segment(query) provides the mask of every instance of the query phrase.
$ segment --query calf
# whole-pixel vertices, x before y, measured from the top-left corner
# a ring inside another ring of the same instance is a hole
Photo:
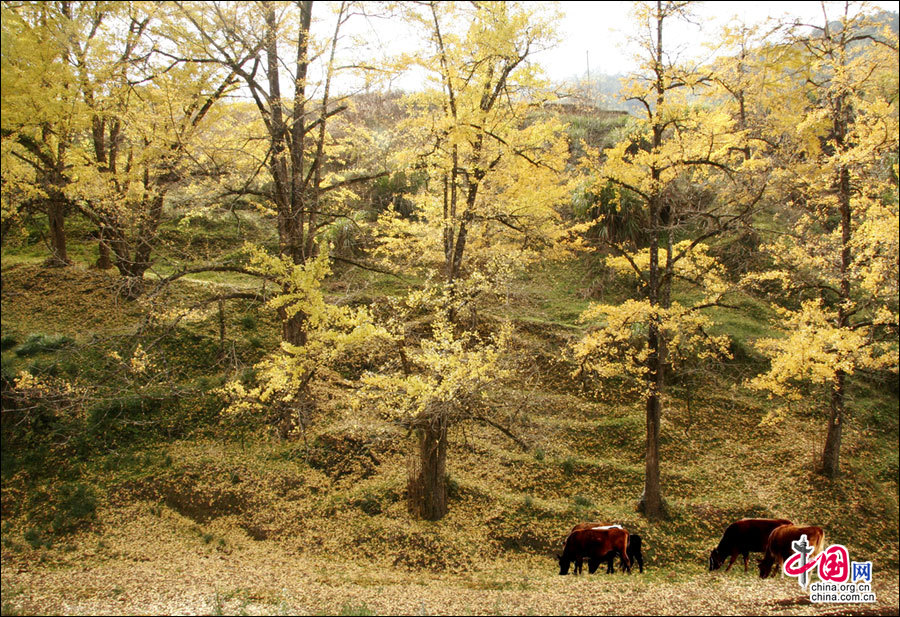
[[[758,560],[760,578],[766,578],[774,574],[772,566],[777,564],[777,568],[781,570],[784,562],[794,553],[793,542],[800,540],[802,535],[806,535],[810,546],[815,547],[809,558],[813,558],[817,553],[821,553],[824,547],[824,532],[821,528],[813,526],[803,527],[788,524],[776,528],[770,534],[763,559]]]
[[[742,519],[733,523],[727,527],[717,547],[711,551],[709,558],[709,572],[721,567],[726,558],[730,556],[730,561],[725,571],[729,570],[740,553],[744,558],[745,572],[748,572],[749,552],[765,552],[770,533],[777,527],[792,523],[785,519]]]

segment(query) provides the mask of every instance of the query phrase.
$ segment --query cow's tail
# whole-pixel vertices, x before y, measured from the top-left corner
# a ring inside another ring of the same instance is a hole
[[[628,556],[628,548],[630,539],[630,535],[626,530],[625,532],[624,553],[621,560],[623,570],[626,569],[630,572],[631,565],[630,560]]]

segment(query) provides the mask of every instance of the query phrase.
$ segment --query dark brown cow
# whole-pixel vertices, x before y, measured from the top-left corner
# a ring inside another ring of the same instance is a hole
[[[613,527],[622,528],[622,526],[617,524],[611,524],[596,522],[577,523],[572,529],[571,532],[582,530],[603,527]],[[573,573],[577,575],[583,573],[583,558],[577,558],[574,563]],[[613,563],[616,554],[612,554],[608,556],[607,565],[607,574],[612,574],[614,571]],[[631,538],[634,537],[630,535],[628,548],[631,549]],[[629,559],[634,560],[633,556],[629,552]]]
[[[777,564],[777,569],[781,570],[784,562],[794,553],[793,542],[800,540],[802,535],[806,535],[809,545],[815,548],[808,558],[812,559],[816,554],[821,553],[824,548],[824,532],[821,528],[813,526],[801,527],[790,524],[778,527],[771,532],[763,559],[758,559],[760,578],[766,578],[774,574],[773,565]]]
[[[573,530],[569,535],[566,541],[563,554],[559,556],[560,575],[567,575],[570,567],[573,562],[577,565],[583,558],[588,558],[589,572],[593,574],[601,562],[606,560],[617,552],[622,555],[622,560],[626,567],[630,567],[630,562],[627,554],[628,538],[628,532],[619,526],[601,526]]]
[[[587,522],[576,524],[569,533],[577,531],[594,528],[612,526],[605,523],[595,522]],[[574,562],[573,574],[577,575],[583,573],[583,559],[579,557]]]
[[[742,519],[733,523],[727,527],[717,547],[711,551],[709,558],[709,570],[713,571],[721,567],[726,558],[730,556],[730,561],[725,571],[729,570],[740,553],[744,558],[745,572],[748,572],[749,552],[765,552],[768,539],[771,532],[778,527],[792,522],[785,519]]]

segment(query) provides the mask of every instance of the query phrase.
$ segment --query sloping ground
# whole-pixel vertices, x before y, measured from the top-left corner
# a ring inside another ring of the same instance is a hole
[[[671,518],[651,526],[634,509],[643,485],[643,418],[640,404],[589,400],[569,380],[559,353],[572,328],[527,320],[519,336],[529,378],[495,394],[506,422],[529,448],[486,426],[468,425],[454,429],[448,463],[451,488],[451,513],[437,524],[409,520],[404,502],[407,436],[375,417],[349,414],[351,390],[325,381],[316,385],[321,408],[308,436],[293,443],[222,438],[215,428],[180,441],[161,441],[110,451],[77,464],[80,481],[94,486],[100,496],[96,519],[86,528],[37,549],[28,545],[29,513],[16,506],[26,491],[51,491],[22,472],[3,478],[4,515],[2,566],[4,612],[87,614],[229,613],[537,613],[830,614],[839,607],[808,604],[793,580],[759,580],[752,572],[706,573],[706,557],[729,522],[747,516],[780,516],[826,528],[826,540],[846,544],[853,559],[874,561],[877,606],[841,606],[842,614],[895,614],[898,610],[898,493],[896,392],[868,392],[877,401],[845,426],[845,477],[835,482],[812,473],[813,455],[821,448],[820,419],[793,417],[774,427],[760,428],[766,402],[750,396],[724,375],[709,374],[692,393],[691,403],[673,399],[663,414],[662,473]],[[116,323],[134,324],[138,314],[120,308],[94,272],[69,270],[36,276],[4,272],[3,325],[21,334],[39,330],[49,319],[34,312],[79,297],[73,289],[83,289],[82,307]],[[558,577],[554,556],[573,523],[586,520],[618,522],[643,536],[647,573],[629,576]],[[82,336],[77,320],[63,312],[55,317],[59,332]]]
[[[121,521],[101,538],[87,533],[74,543],[70,552],[32,566],[4,562],[2,578],[5,611],[27,614],[468,614],[762,614],[783,615],[831,614],[896,615],[898,603],[897,572],[876,571],[874,581],[877,604],[812,605],[793,579],[763,580],[738,572],[708,574],[696,563],[668,569],[649,567],[643,575],[558,576],[544,559],[517,555],[484,564],[484,569],[463,574],[381,568],[349,555],[320,559],[303,555],[304,537],[285,543],[256,542],[224,521],[207,532],[222,534],[208,542],[192,520],[171,512],[155,516],[140,504],[120,510]],[[220,547],[218,539],[226,540],[227,548]]]

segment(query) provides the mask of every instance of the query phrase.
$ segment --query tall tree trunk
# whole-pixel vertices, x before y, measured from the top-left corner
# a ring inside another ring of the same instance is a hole
[[[95,265],[96,268],[102,270],[107,270],[113,267],[111,256],[110,248],[106,237],[107,233],[104,227],[100,226],[98,233],[98,258]]]
[[[852,258],[851,251],[851,196],[850,173],[846,167],[841,167],[838,178],[838,186],[841,221],[842,248],[841,257],[841,300],[838,310],[838,328],[845,328],[849,325],[848,304],[852,301],[849,272]],[[833,478],[839,474],[840,464],[840,448],[844,418],[845,380],[845,371],[837,370],[832,384],[831,393],[830,412],[822,461],[822,473]],[[838,142],[843,145],[844,132],[838,130]]]
[[[822,473],[833,478],[839,474],[840,452],[842,433],[844,409],[844,393],[845,375],[843,371],[837,371],[831,389],[831,395],[830,414],[822,460]]]
[[[649,520],[657,520],[663,516],[664,510],[660,481],[659,450],[659,436],[661,416],[661,398],[664,386],[665,346],[658,316],[652,316],[648,336],[649,357],[647,361],[649,370],[646,386],[648,390],[646,402],[646,440],[645,463],[645,484],[639,508]],[[661,283],[658,252],[659,238],[659,196],[655,195],[651,201],[651,227],[654,231],[650,249],[649,279],[648,292],[650,304],[654,307],[660,307]],[[653,169],[652,174],[657,177],[658,171]]]
[[[446,471],[447,437],[447,423],[445,418],[437,417],[416,430],[416,450],[409,459],[408,478],[408,510],[413,517],[432,521],[441,519],[448,512]]]
[[[661,412],[661,399],[664,387],[666,353],[665,342],[660,326],[660,319],[658,315],[651,318],[648,336],[650,355],[648,359],[649,371],[646,384],[648,391],[646,403],[646,425],[645,484],[639,508],[649,520],[657,520],[665,514],[660,482],[659,451],[659,436]],[[658,251],[662,238],[662,196],[656,188],[648,203],[650,218],[649,225],[651,232],[648,295],[650,305],[655,308],[668,302],[668,289],[660,272]],[[657,2],[657,34],[655,67],[656,77],[657,112],[663,107],[665,88],[663,77],[664,71],[662,49],[663,15],[661,3]],[[657,116],[653,123],[652,147],[655,152],[661,147],[664,127]],[[651,172],[654,186],[658,187],[662,172],[653,165]]]
[[[655,393],[648,396],[646,406],[646,425],[645,484],[639,505],[639,510],[650,520],[659,520],[664,514],[664,509],[660,481],[659,454],[659,436],[661,412],[661,403],[660,396]]]
[[[47,210],[50,234],[51,256],[47,261],[48,265],[55,266],[66,266],[71,264],[67,254],[67,246],[64,226],[64,222],[66,205],[65,200],[60,196],[49,199]]]

